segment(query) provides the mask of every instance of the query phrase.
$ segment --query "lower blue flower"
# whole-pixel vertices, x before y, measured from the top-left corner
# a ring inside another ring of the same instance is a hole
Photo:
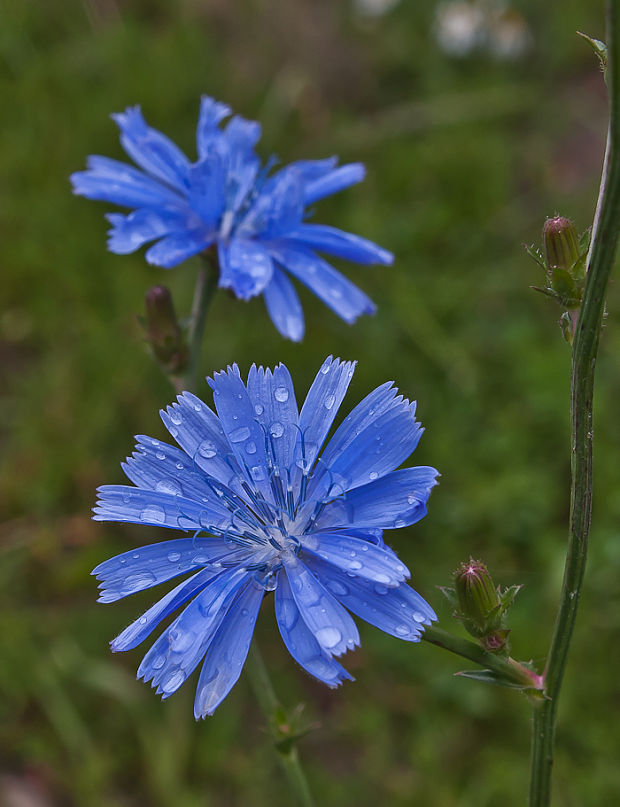
[[[198,398],[186,391],[160,415],[178,447],[140,435],[135,450],[122,467],[133,485],[101,486],[93,519],[161,526],[188,534],[126,552],[100,564],[93,571],[100,583],[100,601],[107,603],[182,576],[186,577],[110,643],[113,651],[131,650],[147,638],[171,613],[181,612],[156,640],[139,666],[138,674],[165,698],[177,690],[202,661],[195,702],[196,719],[213,713],[238,680],[248,652],[264,593],[274,590],[276,619],[283,641],[293,657],[306,671],[332,688],[351,677],[336,658],[359,645],[359,633],[350,612],[397,638],[415,642],[436,616],[429,604],[404,582],[410,572],[383,540],[383,531],[412,525],[426,515],[426,503],[439,473],[433,468],[420,466],[396,470],[414,450],[423,431],[412,405],[389,382],[377,388],[355,407],[325,443],[352,376],[355,364],[329,358],[322,365],[299,412],[290,375],[283,364],[272,370],[252,365],[245,385],[236,365],[209,378],[217,414]]]

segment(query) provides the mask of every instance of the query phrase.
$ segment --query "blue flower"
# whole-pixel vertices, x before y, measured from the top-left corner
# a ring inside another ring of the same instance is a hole
[[[236,365],[209,378],[217,413],[187,391],[160,415],[179,448],[143,435],[122,469],[135,486],[110,485],[99,488],[94,520],[129,522],[180,530],[190,534],[123,553],[99,565],[93,571],[100,582],[100,602],[108,603],[181,576],[190,574],[110,643],[114,651],[127,651],[144,641],[166,617],[182,607],[180,615],[161,633],[145,656],[137,672],[166,698],[178,689],[204,658],[195,700],[196,718],[211,714],[239,679],[265,592],[275,590],[275,617],[284,643],[295,660],[312,675],[332,688],[351,677],[335,658],[360,644],[358,631],[349,611],[388,633],[413,642],[437,616],[425,600],[404,582],[410,572],[383,540],[383,530],[409,526],[426,515],[426,504],[438,473],[433,467],[413,467],[396,470],[413,452],[423,431],[415,416],[415,405],[402,397],[389,381],[376,389],[351,411],[320,453],[353,374],[354,364],[329,357],[322,365],[299,413],[293,385],[285,365],[272,370],[253,365],[245,385]]]
[[[362,264],[392,264],[393,254],[365,239],[326,225],[306,223],[308,206],[363,179],[364,167],[360,164],[337,165],[337,158],[295,162],[269,175],[273,161],[262,167],[254,148],[261,135],[260,124],[234,115],[222,129],[221,124],[231,111],[226,105],[203,96],[196,138],[198,158],[193,164],[171,140],[147,125],[138,106],[112,116],[120,128],[122,148],[142,170],[103,156],[90,156],[87,171],[72,174],[74,193],[134,209],[129,215],[108,214],[111,225],[108,244],[110,251],[125,255],[152,241],[145,258],[150,263],[169,268],[212,246],[217,250],[220,274],[219,285],[230,289],[244,301],[263,293],[268,313],[282,336],[298,341],[303,337],[304,319],[300,301],[288,274],[300,281],[349,324],[361,314],[375,312],[374,302],[315,252],[322,252]]]

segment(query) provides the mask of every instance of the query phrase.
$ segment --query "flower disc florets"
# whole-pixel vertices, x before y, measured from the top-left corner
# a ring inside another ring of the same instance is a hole
[[[353,373],[353,364],[328,358],[321,368],[299,412],[290,375],[282,364],[272,371],[253,366],[244,385],[236,365],[210,379],[217,414],[192,394],[184,393],[161,416],[178,447],[139,435],[136,450],[122,467],[134,486],[111,485],[100,488],[94,519],[131,522],[185,531],[189,535],[124,553],[99,565],[93,572],[101,582],[101,602],[110,602],[185,574],[191,574],[111,642],[114,650],[129,650],[144,640],[168,616],[183,605],[184,610],[158,638],[144,658],[138,672],[165,697],[175,692],[204,658],[194,707],[197,718],[212,713],[237,681],[249,647],[264,592],[275,590],[275,609],[279,630],[290,653],[308,672],[332,687],[351,677],[335,658],[359,644],[359,634],[349,611],[396,637],[418,642],[424,626],[436,618],[431,606],[404,582],[410,572],[383,540],[383,530],[410,525],[421,519],[438,472],[428,466],[397,469],[415,449],[423,430],[415,418],[415,407],[388,382],[371,392],[343,421],[323,448]]]

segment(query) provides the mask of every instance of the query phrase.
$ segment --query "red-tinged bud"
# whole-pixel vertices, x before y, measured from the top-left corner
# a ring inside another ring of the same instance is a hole
[[[479,637],[483,636],[488,632],[490,619],[497,613],[500,602],[497,590],[485,565],[481,562],[470,558],[469,562],[463,563],[455,573],[454,578],[455,588],[460,612],[466,621],[466,626],[468,630]]]
[[[580,258],[579,240],[574,225],[567,217],[556,216],[546,220],[543,227],[543,239],[545,256],[549,269],[561,268],[571,273]]]
[[[166,372],[173,374],[177,374],[183,371],[187,365],[188,351],[184,336],[177,319],[171,294],[166,286],[154,286],[148,290],[145,296],[145,302],[146,314],[144,322],[147,338],[155,356]]]

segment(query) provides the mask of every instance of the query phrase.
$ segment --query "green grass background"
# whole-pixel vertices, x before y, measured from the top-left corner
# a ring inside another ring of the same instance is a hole
[[[203,353],[205,374],[236,360],[245,373],[251,362],[289,365],[301,398],[328,353],[360,360],[344,409],[388,378],[417,401],[427,431],[414,459],[443,473],[423,523],[394,533],[392,544],[413,571],[413,584],[436,606],[442,627],[459,629],[436,589],[470,553],[487,561],[498,583],[525,585],[511,617],[514,655],[541,663],[551,631],[562,571],[567,519],[569,351],[555,325],[561,310],[528,288],[542,279],[520,245],[537,241],[544,218],[559,210],[585,228],[591,223],[602,159],[606,113],[604,85],[594,57],[574,30],[603,36],[603,2],[514,0],[533,32],[533,48],[523,60],[500,63],[482,52],[458,61],[440,52],[432,35],[435,3],[404,1],[381,19],[360,19],[348,2],[240,0],[131,0],[3,0],[0,4],[1,177],[0,458],[0,802],[19,806],[200,807],[291,805],[247,682],[244,677],[212,719],[194,723],[192,682],[164,704],[135,675],[141,651],[112,657],[106,644],[154,597],[146,593],[110,607],[98,605],[90,569],[104,558],[152,539],[156,531],[90,522],[95,486],[123,480],[118,462],[132,449],[134,433],[165,437],[157,412],[173,394],[147,353],[135,318],[149,285],[168,282],[182,311],[188,308],[197,264],[190,262],[170,273],[146,265],[142,255],[114,256],[105,250],[105,206],[71,196],[67,177],[92,153],[123,157],[109,113],[140,102],[148,120],[192,153],[199,94],[209,93],[263,124],[262,155],[276,152],[283,161],[340,154],[343,160],[367,163],[367,181],[318,206],[317,220],[371,237],[397,254],[394,268],[342,267],[379,304],[378,314],[349,327],[303,291],[308,333],[301,346],[281,341],[258,299],[246,305],[220,292],[209,317]],[[309,679],[284,651],[267,602],[256,631],[278,690],[288,705],[304,701],[308,718],[321,724],[299,746],[311,784],[321,805],[517,806],[527,800],[529,705],[515,693],[452,677],[461,662],[430,646],[405,644],[362,625],[363,648],[345,662],[358,680],[333,693]],[[618,476],[620,369],[619,294],[612,284],[597,376],[596,415],[596,492],[589,568],[560,710],[555,805],[615,805],[619,796],[620,485]]]

